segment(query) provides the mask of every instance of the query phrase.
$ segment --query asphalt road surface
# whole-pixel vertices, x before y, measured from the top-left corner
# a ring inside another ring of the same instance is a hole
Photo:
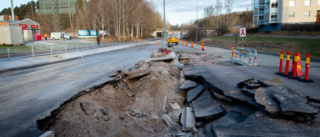
[[[83,89],[91,87],[95,85],[99,85],[109,80],[109,75],[117,70],[119,66],[127,68],[133,65],[137,62],[150,56],[150,51],[155,51],[160,47],[155,45],[147,45],[145,46],[141,46],[89,56],[72,60],[66,61],[45,65],[22,69],[0,72],[0,120],[0,136],[38,136],[42,134],[42,131],[37,130],[36,120],[44,117],[50,115],[51,111],[59,107],[62,102],[68,99]]]

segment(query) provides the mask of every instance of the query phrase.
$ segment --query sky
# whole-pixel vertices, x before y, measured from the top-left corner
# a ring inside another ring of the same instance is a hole
[[[197,0],[166,0],[165,4],[166,20],[168,20],[171,25],[175,25],[184,23],[188,23],[191,21],[195,21],[197,18]],[[232,12],[239,11],[246,11],[248,7],[248,10],[252,10],[252,0],[234,0],[234,3],[232,8]],[[203,9],[211,5],[212,6],[214,7],[216,0],[198,0],[198,18],[203,18]],[[163,15],[163,0],[147,0],[153,2],[156,7],[156,11],[157,11]],[[219,0],[223,2],[225,1],[223,0]],[[222,11],[223,13],[226,11]]]
[[[170,24],[173,25],[185,23],[189,23],[191,21],[195,21],[197,18],[197,0],[166,0],[166,21],[169,21]],[[247,9],[252,10],[252,0],[234,0],[234,3],[232,8],[232,12],[239,11],[246,11]],[[210,5],[214,7],[216,0],[198,0],[198,18],[203,18],[203,9]],[[155,6],[155,11],[158,11],[162,16],[163,14],[163,0],[146,0],[153,2]],[[10,0],[1,0],[0,9],[1,10],[10,7]],[[31,1],[32,0],[13,0],[14,7],[15,6],[20,6],[21,4],[25,4]],[[224,0],[220,0],[223,1],[224,3]]]

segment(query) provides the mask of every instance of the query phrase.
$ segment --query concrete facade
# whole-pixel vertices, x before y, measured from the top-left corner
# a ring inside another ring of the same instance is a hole
[[[313,25],[317,20],[317,12],[320,11],[320,0],[283,0],[282,7],[282,23],[291,24],[291,23],[295,24],[296,23],[303,24],[307,23],[306,24],[312,23]],[[307,5],[305,5],[309,3],[310,2],[309,6]],[[308,15],[307,13],[309,13],[309,17]]]
[[[275,23],[276,24],[314,24],[316,23],[320,24],[320,0],[254,0],[253,23],[255,25],[259,25],[259,29],[259,31],[265,29],[260,29],[261,28],[271,28],[265,31],[268,31],[279,30],[279,29],[278,25],[275,25],[278,27],[273,27]],[[265,27],[260,27],[261,26],[267,26]]]

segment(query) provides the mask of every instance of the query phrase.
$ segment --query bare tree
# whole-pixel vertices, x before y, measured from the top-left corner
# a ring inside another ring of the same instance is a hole
[[[217,17],[218,18],[217,21],[217,28],[219,28],[220,15],[222,10],[222,2],[220,0],[216,0],[216,5],[215,6]]]
[[[225,7],[226,11],[227,15],[226,13],[227,17],[227,26],[229,26],[228,17],[228,13],[229,15],[232,11],[232,7],[234,2],[234,0],[225,0]]]
[[[213,6],[209,6],[205,8],[204,11],[203,16],[206,17],[210,17],[214,15],[215,9]]]

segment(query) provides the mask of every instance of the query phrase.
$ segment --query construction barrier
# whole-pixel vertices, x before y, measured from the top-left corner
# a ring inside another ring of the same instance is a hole
[[[191,43],[191,48],[193,48],[193,40]]]
[[[292,79],[296,79],[297,77],[297,63],[298,59],[297,52],[295,52],[294,54],[293,65],[292,69],[293,67],[292,74],[289,78]]]
[[[283,56],[284,52],[282,50],[280,53],[280,59],[279,72],[274,73],[277,75],[283,75],[282,71],[283,63]]]
[[[186,46],[188,46],[188,41],[186,41]]]
[[[202,42],[202,49],[204,52],[204,42]]]
[[[309,79],[309,69],[310,65],[309,67],[310,61],[310,53],[307,54],[306,63],[305,74],[305,78],[300,80],[302,82],[310,83],[315,82],[313,80]]]
[[[236,56],[234,47],[230,48],[232,49],[232,58],[236,58]]]
[[[290,58],[290,51],[287,51],[286,65],[285,74],[281,76],[284,76],[289,77],[289,72]]]
[[[233,47],[232,52],[232,56],[230,60],[231,62],[246,66],[257,66],[257,51],[254,49],[248,49],[237,47]]]

